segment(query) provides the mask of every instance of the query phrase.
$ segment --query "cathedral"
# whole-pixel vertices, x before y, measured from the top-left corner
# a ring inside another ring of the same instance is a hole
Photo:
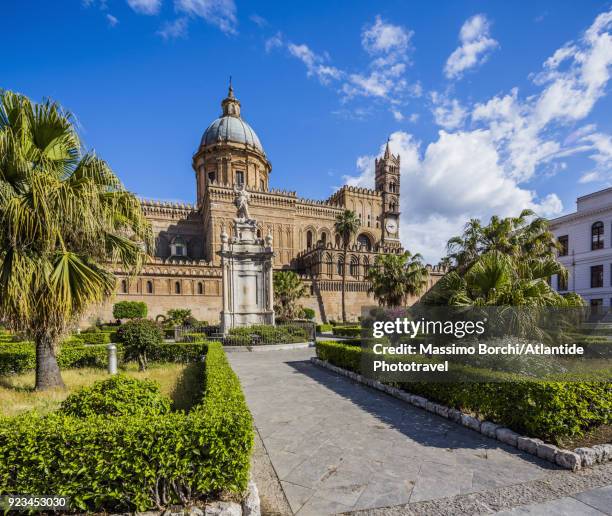
[[[308,293],[301,301],[302,306],[314,309],[318,321],[341,320],[341,280],[344,268],[348,266],[346,291],[347,317],[356,321],[363,307],[377,304],[368,292],[369,285],[364,276],[380,253],[403,253],[399,238],[400,174],[400,158],[391,154],[388,143],[382,158],[375,160],[375,189],[343,186],[326,200],[311,200],[298,197],[296,192],[270,188],[272,166],[255,131],[242,117],[241,104],[230,85],[228,95],[221,103],[222,113],[205,131],[192,161],[197,193],[195,205],[147,200],[142,201],[143,210],[152,226],[155,239],[154,255],[136,277],[119,274],[116,296],[105,305],[97,308],[88,319],[112,320],[112,304],[121,300],[145,301],[151,318],[175,308],[189,308],[197,319],[218,323],[222,302],[221,268],[219,253],[222,232],[233,236],[233,220],[236,215],[235,188],[244,188],[249,192],[251,216],[257,220],[257,236],[261,238],[271,235],[274,249],[273,265],[275,270],[292,270],[300,275]],[[343,264],[343,253],[340,236],[334,232],[335,217],[346,209],[354,211],[361,221],[361,226],[350,246],[347,263]],[[430,287],[443,273],[437,266],[430,269]]]

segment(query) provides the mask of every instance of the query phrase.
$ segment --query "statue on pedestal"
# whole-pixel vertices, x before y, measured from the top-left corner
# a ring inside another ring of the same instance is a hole
[[[237,208],[237,218],[244,222],[251,220],[251,219],[248,207],[250,200],[250,195],[243,186],[234,188],[236,196],[235,200],[235,204]]]

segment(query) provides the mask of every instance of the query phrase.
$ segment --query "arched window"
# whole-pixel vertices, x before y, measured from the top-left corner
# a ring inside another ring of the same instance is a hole
[[[146,284],[146,290],[148,294],[152,294],[153,292],[153,285],[152,281],[148,280]]]
[[[263,179],[260,179],[260,190],[263,191],[265,190],[265,183]]]
[[[127,282],[126,280],[122,280],[121,283],[121,293],[128,293],[128,289]]]
[[[372,244],[370,239],[367,235],[362,233],[357,237],[357,241],[361,248],[366,251],[370,252],[372,248]]]
[[[181,294],[181,286],[180,282],[176,281],[174,286],[175,294]]]
[[[201,295],[204,293],[204,287],[202,282],[198,282],[197,289],[198,294]]]
[[[604,249],[604,226],[602,222],[598,221],[593,224],[591,229],[592,237],[592,250]]]
[[[336,233],[335,236],[335,245],[338,247],[340,247],[342,242],[340,234]]]
[[[331,278],[333,275],[333,258],[331,254],[327,252],[326,257],[326,269],[327,275]]]
[[[257,238],[261,238],[261,229],[257,229]]]
[[[368,273],[370,269],[370,264],[369,259],[366,255],[363,259],[363,267],[364,277],[367,276]]]
[[[337,274],[339,275],[343,275],[344,271],[344,264],[343,257],[339,257],[337,265]]]
[[[320,240],[324,247],[325,245],[326,247],[327,239],[327,234],[324,230],[321,234],[321,236]]]
[[[352,258],[351,256],[350,268],[349,273],[350,271],[350,275],[354,277],[358,277],[359,275],[359,263],[358,259],[354,256]]]
[[[236,171],[235,176],[235,183],[240,186],[244,186],[244,172],[242,171]]]
[[[393,181],[391,184],[390,182],[390,192],[395,193],[396,193],[396,185]]]
[[[313,235],[312,231],[308,230],[306,234],[306,246],[307,248],[311,248],[312,246]]]

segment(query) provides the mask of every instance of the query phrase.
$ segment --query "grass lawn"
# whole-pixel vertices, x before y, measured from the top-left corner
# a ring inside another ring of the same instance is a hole
[[[0,415],[7,416],[14,416],[32,410],[44,414],[57,409],[63,400],[72,392],[81,388],[108,377],[106,370],[93,368],[62,370],[62,376],[67,389],[54,389],[42,392],[36,392],[33,388],[35,375],[33,371],[19,375],[0,376]],[[173,402],[173,410],[187,410],[199,401],[203,386],[203,363],[182,364],[170,363],[155,363],[150,365],[147,371],[139,372],[136,364],[130,364],[121,367],[119,371],[139,379],[151,379],[159,382],[162,393],[170,397]]]

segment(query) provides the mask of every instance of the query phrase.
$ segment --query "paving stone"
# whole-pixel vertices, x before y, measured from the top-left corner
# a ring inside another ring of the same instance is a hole
[[[573,496],[582,502],[607,514],[612,514],[612,485],[589,490]]]
[[[483,421],[480,426],[480,432],[488,437],[496,439],[496,433],[497,429],[501,428],[501,426],[497,424],[487,421]]]
[[[567,497],[543,503],[518,507],[508,511],[504,511],[496,513],[499,516],[517,516],[521,515],[540,516],[602,516],[603,513],[594,508],[571,497]]]
[[[580,455],[574,452],[566,450],[559,450],[555,456],[555,462],[561,467],[575,471],[581,468],[582,461]]]
[[[517,440],[517,445],[518,449],[534,455],[537,453],[537,449],[539,445],[544,443],[539,439],[533,438],[520,436]]]
[[[547,460],[551,462],[555,462],[555,456],[558,450],[558,447],[554,445],[545,443],[540,443],[537,447],[537,456],[543,459]]]
[[[520,435],[513,431],[507,428],[498,428],[496,431],[496,438],[500,441],[511,446],[516,447],[518,439]]]

